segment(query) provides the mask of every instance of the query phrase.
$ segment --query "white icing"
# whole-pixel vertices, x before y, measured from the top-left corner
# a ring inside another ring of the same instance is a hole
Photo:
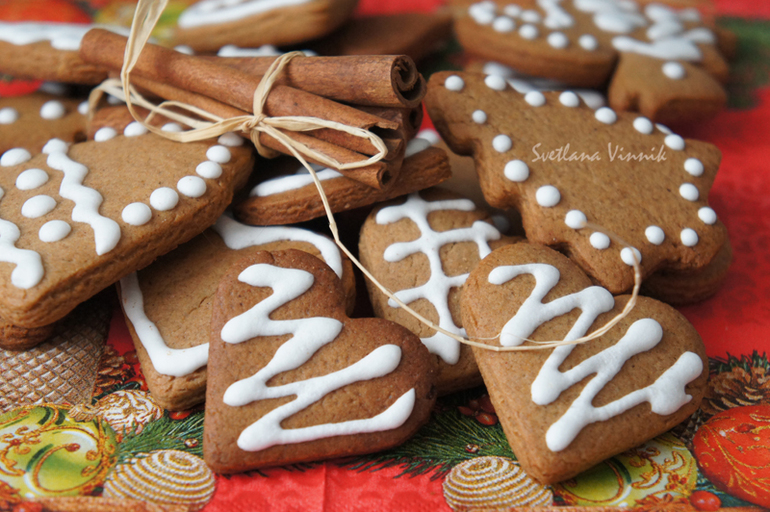
[[[493,148],[499,153],[503,153],[509,151],[512,147],[512,140],[506,135],[501,134],[494,137],[492,143]]]
[[[31,190],[40,187],[48,181],[49,177],[47,173],[44,170],[36,168],[30,168],[20,173],[17,177],[15,184],[19,190]]]
[[[673,133],[671,129],[662,124],[656,122],[655,126],[658,130],[668,135],[672,134]]]
[[[117,136],[116,130],[110,127],[101,127],[94,135],[94,141],[99,142],[103,142],[112,139]]]
[[[44,103],[41,107],[40,111],[40,115],[43,119],[50,120],[55,120],[60,119],[66,115],[66,109],[60,101],[55,100],[51,100]]]
[[[89,102],[87,101],[83,101],[77,106],[78,113],[84,116],[88,114],[90,109]]]
[[[173,49],[178,52],[187,55],[193,55],[196,53],[195,52],[193,48],[187,45],[178,45],[173,48]]]
[[[503,7],[504,14],[513,18],[519,17],[522,12],[522,8],[518,5],[514,4],[508,4]]]
[[[561,32],[553,32],[547,36],[547,41],[549,45],[555,48],[560,49],[566,48],[569,44],[569,40],[566,35]]]
[[[674,80],[678,80],[682,79],[686,77],[686,71],[684,67],[677,62],[670,61],[663,64],[662,69],[663,74],[669,78]]]
[[[648,119],[644,117],[639,117],[634,120],[633,125],[636,130],[641,133],[646,134],[651,134],[654,129],[652,122]]]
[[[0,159],[0,166],[6,167],[18,165],[23,163],[31,159],[31,155],[30,152],[23,148],[12,148],[3,153]]]
[[[231,44],[232,45],[226,45],[220,48],[216,54],[220,57],[261,57],[278,56],[283,53],[276,47],[272,45],[265,45],[255,48],[241,48]]]
[[[537,5],[545,12],[545,17],[543,21],[543,25],[552,30],[572,27],[574,24],[574,19],[568,12],[561,8],[560,0],[538,0]]]
[[[482,124],[486,123],[487,119],[487,114],[482,110],[477,110],[472,113],[472,118],[474,122],[478,124]]]
[[[525,10],[521,12],[520,17],[524,22],[529,23],[539,23],[541,20],[541,16],[537,11],[533,10]]]
[[[665,239],[665,234],[663,230],[657,226],[648,226],[645,230],[645,235],[649,242],[655,245],[661,245]]]
[[[150,207],[143,203],[139,202],[135,202],[126,206],[123,210],[121,216],[123,221],[132,226],[140,226],[145,224],[151,220],[152,214]]]
[[[697,233],[693,229],[689,228],[684,228],[680,234],[680,239],[685,246],[690,247],[697,245],[699,239]]]
[[[428,221],[428,215],[433,211],[449,210],[472,211],[476,209],[472,201],[466,199],[446,200],[429,202],[424,200],[417,194],[410,194],[404,204],[384,208],[377,213],[375,220],[380,225],[395,223],[406,217],[416,224],[420,232],[420,237],[412,241],[395,243],[386,248],[383,257],[387,262],[398,262],[411,255],[421,253],[429,259],[430,275],[427,282],[413,288],[401,290],[395,293],[399,300],[407,304],[422,298],[428,300],[434,307],[439,320],[438,325],[449,332],[465,336],[465,331],[454,324],[448,302],[448,295],[451,288],[461,287],[467,278],[468,274],[448,276],[444,273],[439,253],[442,246],[453,243],[466,242],[475,242],[479,251],[479,258],[483,259],[492,251],[487,242],[501,238],[499,231],[486,222],[477,221],[470,227],[454,229],[438,232],[433,230]],[[459,361],[460,343],[453,339],[437,332],[433,336],[421,339],[431,353],[436,354],[448,364],[455,364]],[[388,304],[392,307],[400,307],[391,299]]]
[[[238,147],[243,145],[245,141],[242,137],[233,132],[229,132],[220,136],[217,140],[218,144],[229,147]]]
[[[525,94],[524,99],[528,104],[534,107],[538,107],[544,105],[546,102],[545,96],[541,92],[537,91],[532,91]]]
[[[565,106],[574,108],[580,105],[580,99],[577,94],[571,91],[566,91],[560,94],[559,99],[560,103]]]
[[[529,169],[527,164],[523,161],[518,159],[507,162],[504,168],[504,174],[507,179],[514,182],[522,182],[529,178]]]
[[[708,207],[701,207],[698,211],[698,216],[701,221],[708,225],[712,225],[716,223],[717,218],[716,212],[712,208]]]
[[[56,242],[65,238],[71,231],[71,226],[67,222],[60,220],[52,220],[42,225],[38,234],[40,240],[47,243]]]
[[[589,34],[584,34],[579,37],[578,43],[582,49],[589,51],[595,51],[598,47],[598,43],[597,39],[593,36]]]
[[[462,78],[456,75],[452,75],[447,77],[444,84],[447,90],[458,92],[462,90],[465,84]]]
[[[683,150],[685,147],[685,143],[684,139],[680,136],[675,134],[670,134],[665,137],[664,141],[665,145],[674,150],[679,151]]]
[[[183,127],[179,124],[174,122],[171,122],[164,124],[161,128],[162,131],[167,132],[180,132],[184,131]]]
[[[614,124],[617,120],[617,115],[611,108],[603,107],[596,110],[595,114],[595,118],[599,121],[605,124]]]
[[[178,204],[179,198],[178,194],[175,190],[168,187],[162,187],[153,191],[150,196],[150,205],[155,209],[159,211],[167,211],[173,209]]]
[[[489,74],[491,75],[486,76],[484,81],[487,87],[494,90],[501,91],[505,90],[507,86],[507,83],[504,77],[497,75]]]
[[[621,250],[620,255],[622,261],[627,265],[633,267],[635,262],[639,264],[641,263],[642,257],[639,249],[626,247]]]
[[[569,227],[573,229],[581,229],[585,227],[587,222],[586,215],[582,212],[578,210],[571,210],[566,214],[565,219],[565,224]]]
[[[11,274],[11,283],[16,287],[22,289],[29,289],[38,284],[43,277],[44,271],[40,254],[32,250],[22,249],[15,247],[15,243],[20,238],[21,233],[17,225],[10,221],[0,219],[0,261],[13,264],[16,266]],[[4,190],[0,187],[0,201],[4,195]]]
[[[694,185],[690,183],[685,183],[680,186],[679,191],[680,195],[685,199],[693,202],[698,200],[699,196],[699,192],[698,188]]]
[[[502,33],[508,33],[514,31],[516,27],[514,20],[509,17],[505,16],[499,16],[494,19],[492,24],[492,28],[497,32]]]
[[[525,24],[520,27],[518,32],[521,37],[528,40],[532,40],[538,37],[539,31],[537,27],[531,24]]]
[[[99,214],[99,208],[102,203],[103,199],[99,192],[82,184],[89,171],[87,167],[70,159],[66,152],[68,147],[65,142],[54,139],[46,144],[43,151],[48,150],[47,164],[50,168],[60,171],[64,174],[59,190],[60,196],[75,203],[71,216],[73,221],[88,224],[94,232],[95,246],[97,255],[103,255],[111,251],[119,242],[121,235],[120,226],[113,220]]]
[[[187,8],[179,17],[177,23],[180,28],[190,28],[207,25],[213,25],[237,21],[249,17],[257,15],[273,10],[309,2],[311,0],[202,0]]]
[[[106,26],[83,24],[75,24],[51,22],[0,22],[0,40],[16,45],[25,45],[43,41],[49,41],[52,47],[59,50],[75,51],[79,50],[82,38],[93,27],[103,28],[127,36],[129,32],[128,28],[113,26]]]
[[[609,237],[605,234],[600,232],[593,232],[589,238],[589,242],[595,249],[600,250],[604,250],[609,248],[611,241]]]
[[[701,161],[696,158],[688,158],[684,163],[684,168],[686,172],[693,176],[701,176],[704,171],[704,167]]]
[[[185,176],[178,181],[177,186],[178,191],[187,197],[196,198],[203,196],[205,194],[207,187],[205,181],[201,178],[197,176]]]
[[[651,385],[634,391],[601,407],[595,407],[592,403],[595,397],[620,371],[633,356],[654,348],[663,339],[663,330],[658,322],[649,317],[634,322],[618,342],[563,372],[559,369],[574,349],[574,344],[556,347],[541,368],[531,387],[531,395],[534,403],[543,406],[553,403],[564,391],[590,377],[578,396],[563,415],[550,426],[546,434],[546,444],[551,451],[557,452],[566,448],[586,425],[614,417],[641,403],[649,402],[653,413],[661,415],[671,414],[690,401],[692,397],[685,393],[685,386],[700,375],[703,369],[701,358],[692,352],[686,352]],[[487,278],[491,284],[501,285],[520,275],[529,274],[535,276],[535,287],[513,317],[506,323],[501,332],[500,341],[503,346],[517,346],[540,326],[575,309],[580,309],[580,315],[563,339],[569,342],[584,336],[599,315],[612,310],[616,301],[606,289],[595,286],[543,303],[543,300],[559,281],[560,273],[555,267],[543,264],[514,265],[494,268]]]
[[[56,206],[56,201],[53,197],[46,195],[37,195],[26,200],[22,206],[21,211],[22,216],[29,218],[39,218],[51,212]]]
[[[433,139],[428,133],[429,129],[425,129],[420,132],[417,137],[408,142],[405,152],[405,158],[412,156],[434,145],[438,141],[434,140],[430,140],[422,137],[430,137]],[[433,134],[438,134],[434,130]]]
[[[5,107],[0,110],[0,124],[11,124],[15,122],[19,119],[19,114],[17,110],[11,107]]]
[[[209,148],[206,153],[206,157],[210,160],[217,163],[222,164],[229,162],[231,159],[231,154],[228,148],[222,145],[216,145]]]
[[[132,121],[134,122],[129,123],[124,130],[123,135],[127,137],[134,137],[143,135],[148,133],[148,129],[143,125],[136,121]]]
[[[210,161],[205,161],[196,166],[196,173],[205,178],[212,179],[216,179],[221,176],[223,171],[221,166],[218,163]]]
[[[555,187],[551,185],[545,185],[538,188],[536,192],[536,200],[539,205],[543,207],[551,207],[555,206],[560,202],[561,198],[559,190]]]
[[[703,33],[695,31],[700,29],[695,29],[683,35],[678,37],[660,39],[649,42],[645,42],[625,36],[620,36],[613,38],[612,43],[613,47],[619,51],[635,53],[664,60],[700,61],[702,57],[702,53],[696,43],[699,42],[713,42],[711,41],[705,41],[703,37],[698,36]]]

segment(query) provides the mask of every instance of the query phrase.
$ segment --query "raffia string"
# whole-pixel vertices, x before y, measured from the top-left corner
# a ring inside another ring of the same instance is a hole
[[[537,341],[525,339],[535,345],[508,347],[495,346],[465,338],[442,328],[409,307],[376,279],[341,242],[335,220],[322,185],[315,172],[304,157],[308,157],[335,169],[349,169],[367,166],[381,160],[387,153],[387,148],[379,137],[367,130],[319,118],[298,116],[270,117],[262,113],[269,91],[290,59],[303,55],[300,51],[284,54],[271,65],[254,93],[253,115],[222,118],[191,105],[175,101],[165,101],[157,106],[142,97],[130,84],[130,74],[169,0],[139,0],[126,47],[120,79],[109,79],[96,88],[90,99],[92,108],[104,92],[124,100],[132,116],[150,131],[171,140],[182,142],[189,142],[214,138],[232,131],[248,133],[260,154],[266,152],[259,140],[260,133],[266,133],[282,143],[293,156],[298,159],[311,175],[321,198],[335,243],[359,270],[383,293],[423,324],[461,343],[482,349],[500,352],[542,350],[564,345],[582,343],[600,337],[625,317],[634,307],[641,282],[639,263],[634,255],[635,282],[631,298],[620,313],[599,329],[583,337],[570,341]],[[367,160],[343,164],[294,140],[278,128],[289,131],[307,131],[323,128],[329,128],[368,139],[379,152]],[[184,132],[167,132],[149,124],[154,115],[162,115],[193,128]],[[615,235],[592,224],[593,229],[603,232],[625,247],[632,247]],[[134,107],[135,103],[151,111],[146,119],[141,119]],[[181,114],[178,110],[186,111],[198,117]]]

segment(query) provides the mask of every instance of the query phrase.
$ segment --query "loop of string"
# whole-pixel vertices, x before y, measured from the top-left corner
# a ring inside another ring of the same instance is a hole
[[[123,65],[119,79],[108,79],[94,90],[89,100],[91,113],[104,92],[125,101],[133,118],[153,133],[178,142],[190,142],[214,138],[229,132],[246,132],[261,155],[267,153],[259,139],[261,133],[266,133],[281,143],[309,172],[321,198],[333,238],[337,246],[378,289],[421,323],[461,343],[477,348],[499,352],[542,350],[570,344],[578,344],[600,337],[624,318],[634,307],[641,282],[639,263],[634,253],[634,286],[632,295],[622,311],[603,326],[590,334],[572,341],[536,341],[524,338],[534,345],[502,347],[468,339],[442,328],[408,306],[377,280],[341,242],[332,211],[322,185],[306,156],[329,167],[343,170],[368,166],[386,157],[387,149],[381,138],[367,130],[319,118],[300,116],[268,117],[263,111],[269,92],[289,60],[303,55],[300,51],[284,54],[273,62],[254,92],[252,114],[230,118],[223,118],[186,103],[168,100],[156,105],[146,100],[130,83],[130,74],[169,0],[139,0],[126,46]],[[343,164],[298,142],[282,131],[309,131],[321,128],[330,128],[369,140],[377,150],[377,154],[365,160]],[[148,123],[156,114],[191,127],[189,131],[179,132],[164,131]],[[597,225],[592,228],[603,232],[625,247],[632,247],[612,233],[607,232]],[[146,119],[142,119],[133,106],[137,104],[150,112]],[[178,110],[189,112],[198,117],[182,114]],[[499,338],[499,334],[495,337],[482,339],[491,341]]]

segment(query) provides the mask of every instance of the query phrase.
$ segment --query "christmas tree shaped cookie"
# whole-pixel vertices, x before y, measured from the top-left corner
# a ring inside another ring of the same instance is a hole
[[[633,260],[639,261],[643,278],[664,272],[689,286],[685,297],[661,286],[656,290],[664,301],[670,291],[679,303],[696,301],[714,293],[729,267],[729,248],[726,230],[706,201],[722,156],[717,148],[709,144],[683,138],[639,115],[603,108],[592,112],[573,92],[553,93],[531,92],[523,95],[504,85],[501,89],[480,75],[439,73],[432,76],[426,102],[435,125],[454,152],[473,155],[484,196],[492,206],[520,210],[528,240],[557,248],[576,262],[594,281],[616,294],[630,290],[634,282]],[[632,249],[613,240],[587,222],[622,238]]]

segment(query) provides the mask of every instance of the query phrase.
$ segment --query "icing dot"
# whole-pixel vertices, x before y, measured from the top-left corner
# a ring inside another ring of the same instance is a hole
[[[14,148],[5,152],[0,158],[0,166],[6,167],[11,166],[18,165],[27,161],[31,158],[31,154],[26,149],[20,148]]]
[[[536,200],[539,205],[543,207],[552,207],[558,204],[561,198],[560,193],[556,187],[550,185],[540,186],[536,192]]]
[[[674,150],[679,151],[683,150],[685,147],[685,143],[684,139],[680,136],[675,134],[670,134],[665,137],[664,141],[665,145]]]
[[[627,247],[620,251],[621,260],[629,266],[634,266],[634,257],[635,255],[637,263],[641,263],[641,253],[636,248],[632,249]]]
[[[174,47],[174,50],[180,53],[187,55],[194,55],[194,49],[187,45],[178,45]]]
[[[448,90],[457,92],[463,89],[465,85],[463,79],[456,75],[450,75],[445,81],[445,86]]]
[[[571,91],[565,91],[559,95],[559,100],[562,105],[569,107],[575,107],[579,106],[580,102],[578,95]]]
[[[666,134],[671,134],[673,133],[671,129],[664,125],[657,123],[654,125],[658,128],[657,129]]]
[[[173,209],[178,204],[179,198],[178,193],[174,190],[168,187],[162,187],[153,191],[150,196],[150,205],[157,210],[162,211],[167,211]]]
[[[704,167],[701,161],[695,158],[688,158],[684,163],[684,168],[686,172],[693,176],[701,176],[704,171]]]
[[[511,32],[515,29],[515,22],[510,18],[506,16],[500,16],[495,18],[492,24],[493,29],[498,32],[502,33],[506,33]]]
[[[66,114],[66,110],[64,106],[61,102],[55,100],[51,100],[43,104],[40,110],[40,116],[45,119],[50,120],[54,120],[62,118]]]
[[[11,124],[18,120],[19,116],[18,112],[14,108],[10,107],[5,107],[0,110],[0,124]]]
[[[501,134],[494,137],[492,144],[494,149],[498,152],[503,153],[509,151],[512,147],[512,142],[510,138],[506,135]]]
[[[679,191],[681,196],[685,199],[689,201],[697,201],[699,197],[699,192],[697,188],[694,184],[689,183],[685,183],[680,186]]]
[[[518,32],[521,37],[525,39],[530,40],[534,39],[538,37],[539,33],[538,29],[533,25],[529,24],[525,24],[520,27]]]
[[[654,128],[653,123],[648,119],[644,117],[639,117],[634,120],[633,125],[636,130],[641,133],[646,134],[651,134]]]
[[[598,43],[597,39],[593,36],[589,34],[585,34],[580,36],[578,40],[580,47],[588,51],[595,51],[598,47]]]
[[[486,113],[482,110],[477,110],[472,113],[472,120],[478,124],[483,124],[487,121],[487,117]]]
[[[171,122],[166,124],[161,127],[161,130],[165,132],[182,132],[183,130],[182,126],[177,123]]]
[[[609,237],[603,233],[595,232],[590,236],[589,241],[593,247],[599,250],[603,250],[609,247],[611,242]]]
[[[210,161],[206,161],[199,164],[196,168],[196,173],[204,178],[213,179],[219,178],[222,174],[222,167],[218,163]]]
[[[139,202],[135,202],[126,206],[123,210],[121,215],[124,222],[133,226],[140,226],[145,224],[150,221],[152,214],[150,207],[143,203]]]
[[[496,4],[489,2],[480,2],[470,6],[468,10],[469,16],[471,16],[477,24],[486,25],[491,24],[495,17]]]
[[[240,136],[232,132],[229,132],[222,135],[218,138],[218,143],[224,146],[232,147],[236,147],[244,145],[244,139]]]
[[[78,105],[77,109],[79,114],[84,115],[84,116],[88,114],[90,108],[89,105],[88,101],[83,101]]]
[[[108,104],[113,105],[119,105],[124,103],[125,102],[121,99],[115,96],[109,95],[107,95],[107,100]]]
[[[520,15],[522,20],[528,23],[536,23],[540,22],[541,18],[540,14],[534,10],[524,10]]]
[[[62,140],[54,138],[48,141],[42,149],[42,153],[46,154],[61,153],[61,152],[66,153],[68,148],[68,144]]]
[[[45,215],[52,211],[56,206],[56,201],[53,197],[45,195],[37,195],[27,200],[22,206],[21,213],[24,217],[31,218],[37,218]]]
[[[28,169],[19,174],[15,182],[16,186],[19,190],[32,190],[44,184],[48,181],[49,177],[47,173],[41,169],[34,168]]]
[[[541,92],[537,91],[531,91],[524,95],[525,101],[530,105],[536,107],[543,106],[546,102],[546,98]]]
[[[587,222],[586,215],[582,212],[578,210],[571,210],[566,214],[565,219],[565,224],[569,227],[573,229],[580,229],[584,228]]]
[[[649,242],[655,245],[660,245],[665,239],[665,233],[660,227],[652,225],[654,226],[648,226],[645,230],[645,236]]]
[[[566,35],[560,32],[552,32],[547,38],[549,45],[555,48],[560,49],[566,48],[569,44],[569,40]]]
[[[204,180],[196,176],[187,176],[180,179],[177,184],[177,189],[186,196],[194,198],[198,198],[205,194],[207,186]]]
[[[98,130],[94,135],[94,140],[97,142],[101,142],[109,140],[115,137],[117,134],[116,130],[110,127],[103,127]]]
[[[506,163],[504,170],[504,174],[507,179],[514,182],[522,182],[529,178],[529,169],[527,164],[521,160],[513,160]]]
[[[505,90],[507,86],[507,82],[502,76],[496,75],[487,75],[484,80],[487,87],[494,90],[501,91]]]
[[[683,79],[686,75],[686,70],[682,65],[677,62],[667,62],[663,64],[662,69],[663,74],[669,78],[674,80],[678,80]]]
[[[508,4],[503,8],[503,12],[508,16],[513,17],[517,17],[521,14],[522,10],[522,9],[519,5],[513,4]]]
[[[716,212],[712,208],[708,207],[703,207],[698,210],[698,216],[705,224],[712,225],[716,222],[717,218]]]
[[[231,158],[231,154],[229,150],[224,146],[220,145],[216,145],[209,148],[206,153],[206,157],[210,160],[222,164],[229,162]]]
[[[684,228],[680,234],[680,238],[683,244],[688,247],[692,247],[696,245],[699,239],[697,233],[693,229],[689,228]]]
[[[614,124],[617,120],[617,115],[611,108],[605,107],[600,107],[595,113],[595,118],[599,121],[606,124]]]
[[[56,242],[61,240],[67,236],[71,231],[71,226],[67,222],[60,220],[52,220],[42,225],[38,233],[39,239],[44,242]]]
[[[124,130],[124,136],[130,137],[134,137],[143,135],[149,132],[148,131],[147,128],[137,121],[134,121],[128,124]]]

